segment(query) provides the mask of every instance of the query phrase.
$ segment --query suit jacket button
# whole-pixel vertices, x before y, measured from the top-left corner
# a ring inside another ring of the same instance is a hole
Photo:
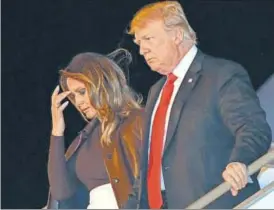
[[[165,166],[164,169],[164,171],[167,171],[170,167],[169,166]]]
[[[118,178],[114,178],[113,181],[114,183],[118,183],[119,181],[119,179]]]

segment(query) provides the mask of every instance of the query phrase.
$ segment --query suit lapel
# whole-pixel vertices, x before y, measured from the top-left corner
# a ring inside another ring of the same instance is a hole
[[[145,130],[143,140],[144,138],[144,142],[142,155],[141,160],[141,175],[142,185],[146,179],[146,175],[148,162],[148,156],[149,142],[149,138],[151,119],[152,113],[156,102],[163,86],[166,80],[166,78],[164,77],[158,81],[154,86],[152,86],[148,95],[148,97],[145,109],[146,114],[145,117],[145,122],[144,126]]]
[[[151,119],[151,116],[154,109],[154,107],[158,98],[163,87],[166,81],[166,77],[162,77],[151,89],[149,95],[149,97],[146,104],[147,104],[146,108],[147,116],[150,122]],[[149,124],[151,123],[149,122],[148,122]]]
[[[166,79],[164,76],[163,78],[156,83],[151,89],[149,95],[149,97],[146,104],[147,104],[146,109],[146,116],[145,125],[146,131],[144,137],[145,141],[145,145],[144,147],[145,151],[148,151],[149,145],[149,138],[151,119],[152,115],[154,108],[154,107],[159,96],[162,88],[165,83]]]
[[[175,130],[176,130],[181,113],[186,102],[193,89],[197,84],[200,77],[200,73],[202,61],[204,56],[201,52],[198,51],[196,56],[193,61],[190,67],[181,84],[176,96],[172,107],[171,110],[168,127],[167,129],[166,140],[164,147],[164,154],[167,149],[170,143],[173,136]]]

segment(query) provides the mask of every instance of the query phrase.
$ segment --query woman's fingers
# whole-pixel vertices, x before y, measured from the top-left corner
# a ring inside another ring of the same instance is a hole
[[[57,107],[57,108],[60,107],[61,103],[62,100],[67,97],[70,93],[70,91],[66,91],[59,94],[58,94],[60,89],[59,85],[57,85],[52,94],[52,106]]]
[[[60,89],[59,85],[57,85],[52,94],[52,103],[53,101],[56,97],[57,96]]]
[[[60,105],[62,100],[67,97],[70,93],[70,91],[65,91],[67,92],[63,92],[56,96],[56,98],[54,102],[54,103],[58,108]]]
[[[67,101],[63,103],[58,109],[59,111],[63,112],[64,109],[68,106],[69,102],[70,101]]]

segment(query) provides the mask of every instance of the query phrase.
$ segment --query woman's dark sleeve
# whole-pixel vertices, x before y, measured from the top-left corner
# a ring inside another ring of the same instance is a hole
[[[62,136],[51,136],[50,142],[50,146],[48,164],[48,176],[50,187],[50,191],[53,199],[58,200],[64,200],[70,198],[74,193],[76,188],[76,184],[77,180],[75,170],[75,156],[71,157],[67,163],[65,156],[65,152],[64,137]]]

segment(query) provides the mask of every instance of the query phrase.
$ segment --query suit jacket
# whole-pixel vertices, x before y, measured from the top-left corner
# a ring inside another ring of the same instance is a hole
[[[140,151],[143,132],[143,120],[144,110],[135,110],[130,113],[129,116],[122,120],[112,136],[112,143],[108,146],[103,147],[103,153],[105,165],[106,165],[110,181],[114,191],[119,208],[122,208],[128,199],[129,194],[132,193],[132,187],[135,181],[139,177],[140,167]],[[58,200],[54,197],[54,193],[50,189],[47,205],[45,208],[50,209],[86,209],[89,201],[89,193],[86,187],[81,182],[76,180],[76,189],[72,196],[65,198],[58,198]],[[74,161],[77,155],[77,152],[81,146],[87,139],[89,135],[87,135],[95,129],[100,129],[98,120],[94,119],[84,128],[72,143],[68,149],[65,156],[68,165],[70,161]],[[100,139],[91,139],[97,141]],[[63,189],[67,189],[65,185]],[[59,193],[62,189],[58,189]]]
[[[256,94],[251,85],[247,72],[238,64],[230,61],[209,56],[198,51],[178,91],[172,107],[167,132],[162,159],[163,174],[165,183],[168,207],[174,209],[185,208],[192,203],[218,185],[223,182],[222,173],[229,162],[241,162],[248,165],[268,151],[271,140],[271,132],[266,120],[265,113],[261,108]],[[162,88],[166,80],[165,76],[150,88],[146,106],[146,112],[147,118],[145,124],[143,156],[141,167],[141,176],[135,187],[138,197],[136,201],[140,208],[148,208],[147,199],[146,177],[148,165],[149,131],[153,109]],[[230,191],[206,208],[231,208],[257,191],[259,187],[256,177],[252,177],[254,183],[241,190],[237,197],[232,197]],[[135,200],[133,195],[131,200]]]

